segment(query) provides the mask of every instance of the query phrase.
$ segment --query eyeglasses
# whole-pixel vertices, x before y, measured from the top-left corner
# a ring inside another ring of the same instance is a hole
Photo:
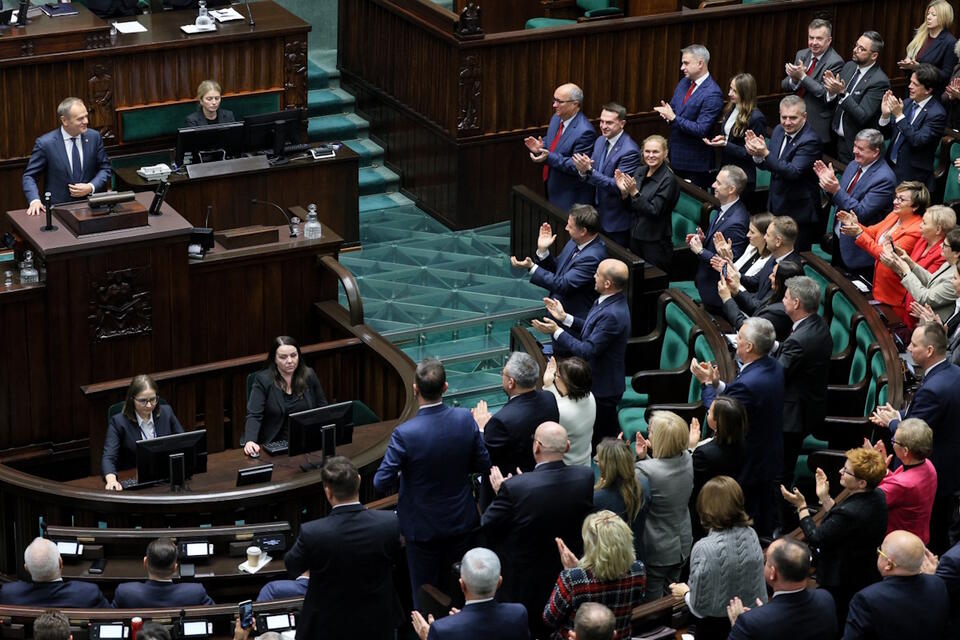
[[[842,467],[840,470],[841,475],[845,474],[857,479],[857,478],[856,474],[850,471],[848,471],[846,467]]]
[[[882,551],[882,548],[878,547],[877,550],[877,554],[886,561],[890,563],[894,567],[898,567],[898,564]]]
[[[573,100],[564,100],[554,97],[553,99],[553,103],[559,104],[563,104],[575,102],[577,101]]]
[[[907,448],[904,444],[895,440],[892,440],[891,443],[892,445],[899,446],[903,448]]]
[[[855,44],[853,48],[854,51],[870,52],[874,51],[870,48],[863,47],[858,44]]]
[[[158,397],[154,396],[153,397],[143,398],[135,398],[136,403],[144,406],[151,405],[156,405],[158,401]]]

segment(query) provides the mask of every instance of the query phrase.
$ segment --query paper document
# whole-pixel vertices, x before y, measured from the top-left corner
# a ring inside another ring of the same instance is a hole
[[[146,32],[148,29],[137,21],[130,21],[126,22],[114,22],[113,24],[119,33],[128,34]]]
[[[210,11],[209,14],[219,22],[226,22],[245,19],[245,16],[244,16],[231,7]]]
[[[215,22],[210,25],[205,27],[201,27],[194,24],[190,24],[181,26],[180,28],[184,33],[191,34],[199,33],[204,32],[214,32],[217,30]]]

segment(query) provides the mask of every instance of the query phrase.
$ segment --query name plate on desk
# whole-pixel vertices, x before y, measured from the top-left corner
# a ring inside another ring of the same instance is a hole
[[[60,220],[78,236],[90,234],[144,226],[148,226],[148,212],[146,207],[137,200],[116,205],[113,212],[105,214],[101,211],[92,209],[84,202],[73,203],[55,206],[53,211]]]
[[[187,165],[188,176],[192,179],[225,175],[250,171],[267,170],[271,167],[265,155],[252,156],[218,161],[199,163]]]

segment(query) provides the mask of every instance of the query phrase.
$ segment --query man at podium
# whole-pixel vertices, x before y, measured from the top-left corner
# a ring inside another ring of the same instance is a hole
[[[54,204],[73,201],[86,197],[98,190],[102,191],[108,186],[112,173],[110,161],[106,154],[101,136],[96,130],[88,129],[88,112],[80,98],[68,97],[61,102],[57,110],[61,125],[58,129],[47,133],[38,138],[22,178],[22,187],[28,203],[27,215],[38,215],[45,211],[38,186],[38,180],[42,175],[45,190],[50,192]]]

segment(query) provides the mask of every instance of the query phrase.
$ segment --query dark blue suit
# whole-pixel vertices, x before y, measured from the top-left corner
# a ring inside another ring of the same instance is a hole
[[[459,613],[436,620],[431,626],[427,638],[429,640],[529,640],[530,636],[527,613],[523,605],[515,603],[501,603],[494,600],[466,605],[462,608]]]
[[[939,73],[940,79],[938,87],[934,92],[934,96],[938,96],[942,93],[952,74],[958,60],[955,51],[956,37],[945,27],[922,55],[918,55],[916,59],[917,63],[929,63],[936,67]],[[906,75],[909,80],[912,71],[907,70]]]
[[[779,640],[786,638],[793,640],[827,640],[837,637],[837,624],[834,600],[830,593],[823,589],[808,590],[778,595],[761,607],[755,607],[739,616],[730,633],[729,640]]]
[[[78,608],[110,608],[110,604],[95,584],[78,581],[70,581],[35,583],[20,581],[2,585],[0,592],[0,604],[22,606],[37,607]]]
[[[771,172],[771,177],[768,201],[768,209],[776,215],[789,215],[801,226],[815,223],[819,204],[819,181],[813,170],[813,163],[822,157],[822,143],[820,138],[810,125],[806,124],[794,136],[792,141],[780,152],[786,134],[782,126],[778,125],[774,130],[768,145],[769,153],[760,165]],[[801,245],[800,251],[807,248]]]
[[[744,449],[744,462],[738,480],[744,491],[747,511],[754,520],[759,535],[769,535],[773,527],[774,503],[774,484],[781,471],[783,460],[783,437],[784,375],[782,367],[776,359],[768,355],[746,366],[719,394],[737,399],[745,406],[749,427],[745,436]],[[702,398],[707,410],[719,393],[709,384],[702,388]]]
[[[934,576],[920,574],[911,576],[890,576],[859,591],[850,602],[844,633],[843,640],[899,640],[910,637],[919,638],[943,638],[949,614],[949,597],[943,581]]]
[[[941,555],[935,575],[944,582],[951,601],[951,612],[950,627],[952,634],[947,637],[960,638],[960,542]]]
[[[140,582],[129,582],[118,585],[115,592],[113,607],[120,608],[173,607],[214,605],[214,601],[206,592],[202,584],[193,582],[160,582],[151,580]]]
[[[595,201],[600,218],[603,232],[612,239],[626,248],[629,244],[629,231],[632,226],[632,213],[628,201],[622,198],[614,178],[615,169],[620,169],[624,174],[633,175],[641,161],[640,149],[626,132],[622,132],[614,146],[607,152],[608,139],[601,136],[596,140],[592,155],[592,171],[584,178],[588,183],[596,187]]]
[[[918,114],[913,118],[914,101],[908,98],[904,101],[903,108],[904,117],[896,122],[892,117],[890,122],[881,128],[890,141],[885,157],[894,170],[898,183],[911,180],[916,180],[926,184],[929,190],[933,185],[933,171],[936,149],[944,132],[947,121],[946,112],[934,93],[926,103]]]
[[[709,136],[716,120],[723,107],[723,93],[710,74],[694,91],[684,105],[683,99],[692,83],[688,78],[682,78],[676,87],[669,104],[677,117],[670,123],[669,147],[671,168],[679,175],[692,172],[705,173],[709,171],[714,159],[713,149],[703,143],[702,139]]]
[[[578,253],[577,244],[571,240],[566,243],[556,259],[552,254],[541,260],[534,255],[534,261],[539,265],[530,278],[531,282],[548,290],[550,297],[559,299],[565,310],[575,316],[585,316],[596,299],[597,295],[594,288],[594,275],[600,262],[607,257],[606,246],[598,236]]]
[[[498,466],[504,474],[515,473],[518,467],[524,472],[532,470],[536,464],[532,452],[533,437],[537,427],[542,423],[548,421],[558,422],[559,418],[556,397],[550,391],[532,390],[513,397],[495,414],[490,419],[484,428],[483,437],[492,464]]]
[[[576,153],[587,154],[591,153],[597,136],[595,129],[583,112],[579,111],[572,119],[564,131],[553,152],[549,152],[546,161],[549,168],[546,186],[547,199],[562,210],[568,211],[573,204],[590,204],[594,202],[595,191],[592,186],[580,180],[579,174],[572,161],[572,155]],[[555,113],[550,122],[543,146],[548,149],[555,136],[561,120]]]
[[[592,307],[584,319],[574,317],[572,331],[565,330],[558,336],[557,341],[561,346],[574,354],[587,360],[591,368],[593,379],[592,392],[596,398],[621,397],[625,389],[625,351],[630,332],[630,313],[625,295],[620,291]],[[575,331],[579,331],[580,339],[575,338]]]
[[[720,309],[722,302],[717,292],[717,285],[720,274],[710,265],[710,261],[715,254],[714,235],[719,230],[724,237],[731,241],[734,260],[738,259],[747,246],[747,234],[750,214],[742,200],[738,199],[722,216],[717,214],[709,227],[703,240],[703,250],[698,257],[698,267],[695,277],[695,283],[702,302],[709,308]]]
[[[892,208],[893,197],[897,183],[896,176],[885,160],[881,156],[860,176],[851,194],[846,192],[860,167],[855,161],[848,164],[839,182],[840,187],[837,193],[831,196],[831,201],[838,211],[850,211],[856,214],[861,224],[868,226],[880,221]],[[843,264],[850,269],[861,269],[873,267],[875,260],[871,255],[856,246],[855,239],[839,233],[839,220],[835,232]]]
[[[304,597],[309,586],[309,578],[300,577],[295,580],[283,579],[285,580],[274,580],[264,585],[257,596],[256,601],[261,602],[289,598]]]
[[[137,421],[132,421],[121,412],[111,417],[109,421],[103,449],[101,465],[103,475],[114,474],[120,469],[130,468],[136,466],[136,443],[144,438]],[[154,414],[154,430],[157,437],[185,432],[168,404],[160,404]]]
[[[22,187],[28,203],[36,199],[43,199],[37,181],[44,178],[44,190],[50,192],[54,204],[74,201],[70,195],[68,185],[76,182],[93,184],[95,192],[103,192],[109,185],[112,174],[110,161],[106,154],[101,136],[95,129],[89,129],[81,136],[82,144],[82,179],[78,181],[73,180],[70,164],[60,127],[37,138],[32,153],[22,177]]]

